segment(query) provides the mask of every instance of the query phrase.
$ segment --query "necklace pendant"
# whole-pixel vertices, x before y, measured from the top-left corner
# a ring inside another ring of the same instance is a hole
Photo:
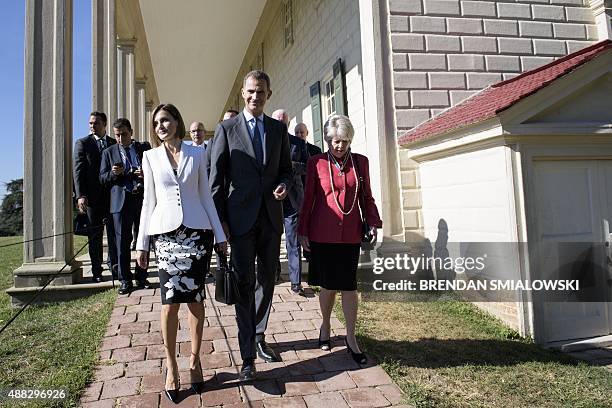
[[[338,174],[338,176],[342,177],[344,174],[341,170]]]

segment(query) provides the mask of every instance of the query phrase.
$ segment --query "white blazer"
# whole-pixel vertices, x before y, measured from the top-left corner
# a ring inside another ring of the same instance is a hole
[[[150,236],[170,232],[178,228],[181,224],[194,229],[212,229],[217,242],[222,242],[226,240],[210,191],[206,168],[205,153],[204,149],[183,143],[181,147],[177,175],[175,176],[165,149],[163,145],[144,152],[142,163],[142,169],[144,177],[144,197],[136,249],[148,252]]]

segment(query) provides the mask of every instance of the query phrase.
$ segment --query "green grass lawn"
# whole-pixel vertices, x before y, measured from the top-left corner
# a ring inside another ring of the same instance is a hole
[[[518,334],[470,304],[456,301],[413,302],[386,297],[384,301],[361,301],[357,331],[362,349],[378,360],[405,394],[405,402],[422,407],[612,407],[612,373],[601,367],[593,367],[558,352],[542,349],[529,340],[520,338]],[[336,304],[336,315],[341,319],[342,311]]]
[[[76,406],[81,392],[92,378],[93,372],[97,359],[97,348],[106,330],[116,295],[114,291],[108,291],[85,298],[53,305],[30,307],[23,313],[0,335],[0,389],[20,388],[51,389],[64,389],[68,395],[65,400],[52,402],[48,400],[33,401],[23,405],[17,405],[10,401],[0,401],[0,406],[65,407]],[[22,263],[23,245],[0,248],[0,324],[2,325],[17,311],[10,306],[9,296],[3,291],[13,284],[12,271]],[[21,237],[0,238],[0,245],[21,241]],[[74,248],[79,249],[87,240],[83,237],[77,237]]]

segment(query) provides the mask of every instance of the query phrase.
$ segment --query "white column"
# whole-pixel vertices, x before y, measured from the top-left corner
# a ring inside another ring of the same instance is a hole
[[[136,91],[136,97],[137,101],[136,108],[136,121],[132,125],[134,129],[134,138],[141,142],[146,140],[146,128],[147,130],[146,121],[146,78],[140,78],[135,81]]]
[[[39,286],[47,282],[50,276],[59,271],[73,256],[72,234],[61,235],[41,240],[37,238],[65,233],[72,230],[72,0],[50,0],[46,1],[26,0],[25,48],[24,139],[24,240],[36,240],[24,243],[24,264],[14,272],[15,288]],[[73,283],[81,271],[77,262],[67,266],[52,285]]]
[[[92,102],[93,110],[101,111],[107,114],[108,120],[111,125],[117,116],[117,80],[116,71],[117,65],[115,12],[116,8],[116,0],[92,0],[92,7]]]
[[[612,1],[608,0],[590,0],[590,6],[593,12],[594,18],[597,26],[598,32],[598,40],[601,41],[607,39],[612,39]]]
[[[135,47],[136,39],[117,39],[117,107],[118,117],[125,117],[134,123],[136,118],[136,96],[135,73]]]
[[[386,27],[383,22],[387,15],[381,4],[387,3],[383,0],[359,0],[359,10],[361,31],[361,53],[363,74],[362,79],[364,95],[365,121],[367,151],[370,162],[370,170],[373,194],[378,204],[383,221],[383,237],[403,240],[403,230],[401,204],[397,145],[397,141],[395,137],[392,104],[388,97],[392,94],[390,79],[391,74],[388,62],[389,50]]]
[[[152,119],[152,113],[154,109],[155,105],[155,104],[152,100],[145,102],[145,113],[146,111],[145,118],[146,127],[145,125],[144,141],[150,142],[151,125]]]

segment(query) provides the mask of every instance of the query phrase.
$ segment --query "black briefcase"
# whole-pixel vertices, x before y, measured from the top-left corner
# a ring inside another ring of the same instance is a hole
[[[215,273],[215,300],[228,305],[232,305],[236,303],[238,296],[238,286],[236,276],[231,263],[228,264],[227,257],[223,254],[220,253],[218,257],[219,264],[217,266]]]
[[[88,232],[90,225],[89,220],[87,214],[83,213],[77,213],[74,219],[73,231],[74,235],[88,236]]]

